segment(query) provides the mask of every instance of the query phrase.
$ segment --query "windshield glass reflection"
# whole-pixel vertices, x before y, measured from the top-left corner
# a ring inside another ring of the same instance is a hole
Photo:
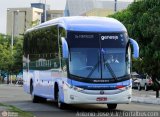
[[[90,78],[97,78],[95,79],[101,78],[101,71],[102,73],[102,78],[105,79],[109,79],[114,77],[115,74],[115,77],[121,77],[125,75],[127,75],[126,72],[125,52],[125,49],[123,48],[103,48],[103,50],[101,54],[100,55],[100,51],[99,48],[71,48],[71,59],[69,63],[69,68],[70,74],[81,77]],[[101,64],[102,66],[102,72],[101,69]],[[110,68],[108,66],[109,64]],[[101,55],[101,57],[99,56]],[[99,59],[101,58],[101,60]]]

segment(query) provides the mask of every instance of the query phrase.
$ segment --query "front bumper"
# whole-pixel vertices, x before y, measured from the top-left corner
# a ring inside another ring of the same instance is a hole
[[[80,91],[76,91],[73,89],[68,88],[68,89],[63,90],[64,94],[64,98],[63,102],[69,104],[83,104],[81,103],[90,104],[107,104],[111,103],[112,105],[112,103],[121,104],[127,104],[131,102],[131,95],[132,91],[131,87],[129,88],[124,90],[119,93],[113,94],[115,93],[109,94],[90,94],[84,93]],[[97,98],[105,98],[108,100],[102,101],[97,101]],[[91,90],[92,92],[96,91],[97,93],[97,90]],[[99,92],[101,91],[99,90],[98,90]],[[107,90],[104,91],[107,92]],[[122,89],[117,89],[120,90]],[[111,90],[110,92],[112,92]]]

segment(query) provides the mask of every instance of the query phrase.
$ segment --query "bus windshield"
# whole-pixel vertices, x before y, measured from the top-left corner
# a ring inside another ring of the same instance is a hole
[[[101,71],[102,73],[102,78],[106,79],[113,78],[112,74],[111,74],[109,69],[107,65],[108,63],[111,68],[116,76],[117,77],[121,77],[127,75],[127,72],[125,58],[125,49],[123,48],[104,48],[104,53],[101,55],[102,57],[100,57],[99,48],[72,48],[71,51],[71,59],[69,62],[69,68],[70,74],[81,77],[99,79],[97,78],[101,78]],[[101,68],[102,65],[102,70]],[[101,60],[99,59],[101,58]]]
[[[125,76],[129,74],[127,68],[127,59],[125,59],[126,55],[126,37],[121,33],[114,34],[116,33],[102,34],[100,35],[95,33],[91,33],[83,34],[79,33],[75,33],[68,36],[70,37],[68,40],[70,48],[69,70],[69,73],[76,76],[85,78],[96,79],[110,79],[117,78]],[[109,38],[113,38],[108,40],[108,35],[110,36]]]

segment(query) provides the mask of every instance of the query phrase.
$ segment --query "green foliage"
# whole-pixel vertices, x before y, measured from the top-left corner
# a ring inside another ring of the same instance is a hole
[[[39,24],[40,20],[38,19],[36,20],[31,22],[30,26],[34,27],[35,26]]]
[[[10,37],[8,36],[2,35],[1,33],[0,38],[0,58],[1,56],[0,63],[0,70],[4,70],[9,71],[8,68],[10,68],[13,64],[11,60],[12,60],[12,56],[10,47],[9,42]]]
[[[0,102],[0,107],[5,107],[6,109],[6,111],[13,112],[17,114],[18,114],[19,117],[34,117],[34,115],[30,114],[32,113],[26,112],[14,106],[1,103]]]
[[[14,38],[14,42],[13,51],[11,48],[11,37],[6,35],[0,34],[0,58],[1,56],[0,61],[0,70],[2,70],[7,72],[11,74],[15,73],[16,75],[21,69],[22,71],[22,43],[23,39],[21,38],[14,37],[16,38]]]
[[[23,53],[22,52],[23,48],[22,50],[23,46],[23,38],[15,38],[15,40],[13,41],[15,41],[13,50],[14,50],[13,56],[13,60],[12,73],[16,74],[22,70],[22,59]]]
[[[153,80],[156,78],[160,78],[160,33],[160,1],[158,0],[137,0],[137,2],[133,2],[127,9],[121,12],[118,12],[111,16],[111,17],[115,18],[123,23],[126,27],[128,31],[130,37],[136,39],[139,44],[140,48],[140,58],[136,60],[133,60],[133,69],[141,73],[147,73],[152,76]]]

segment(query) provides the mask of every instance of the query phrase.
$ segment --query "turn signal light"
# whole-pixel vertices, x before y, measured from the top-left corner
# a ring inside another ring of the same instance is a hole
[[[118,89],[124,88],[124,86],[119,85],[121,86],[116,86],[117,90]]]

